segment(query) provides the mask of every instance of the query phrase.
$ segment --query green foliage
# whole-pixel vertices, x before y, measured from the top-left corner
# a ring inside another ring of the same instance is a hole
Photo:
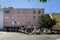
[[[46,0],[38,0],[39,2],[43,2],[43,3],[48,1]],[[27,0],[29,1],[31,0]]]
[[[40,2],[46,2],[48,0],[37,0]]]
[[[44,14],[46,15],[43,15],[39,18],[38,23],[40,27],[51,28],[56,24],[56,20],[55,19],[51,19],[49,15],[48,14]]]

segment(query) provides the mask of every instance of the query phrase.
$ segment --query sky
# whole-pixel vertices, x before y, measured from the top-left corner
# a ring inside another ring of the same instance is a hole
[[[45,3],[42,3],[37,0],[29,0],[31,1],[25,0],[0,0],[1,7],[4,8],[2,7],[7,7],[20,8],[44,8],[45,10],[45,14],[48,13],[46,14],[53,13],[56,12],[54,13],[59,13],[60,11],[60,0],[49,0]]]

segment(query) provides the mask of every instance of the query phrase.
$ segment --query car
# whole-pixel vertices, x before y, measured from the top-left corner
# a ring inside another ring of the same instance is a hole
[[[33,34],[41,34],[42,33],[40,29],[35,29],[30,33]]]

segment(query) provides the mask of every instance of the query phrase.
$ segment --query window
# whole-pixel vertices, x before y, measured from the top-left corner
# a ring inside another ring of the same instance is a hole
[[[33,19],[36,19],[36,16],[33,16]]]
[[[34,9],[33,14],[36,14],[36,11]]]
[[[15,24],[13,20],[12,23],[13,26]]]
[[[9,12],[9,10],[3,10],[5,11],[3,12],[8,14]]]
[[[21,23],[24,25],[25,25],[25,22]]]
[[[30,16],[28,16],[28,19],[30,19]]]
[[[28,28],[31,28],[30,24],[29,26],[28,24]]]
[[[20,14],[20,10],[17,10],[17,13]]]
[[[38,14],[40,14],[40,11],[38,11]]]
[[[27,23],[30,24],[30,22]]]
[[[9,19],[9,17],[7,16],[5,16],[5,19]]]
[[[20,16],[18,16],[17,19],[20,19]]]
[[[17,22],[18,25],[20,25],[20,22]]]
[[[27,17],[23,16],[23,20],[24,19]]]

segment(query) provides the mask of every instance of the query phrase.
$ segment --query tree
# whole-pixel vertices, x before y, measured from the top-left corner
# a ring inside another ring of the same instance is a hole
[[[38,0],[39,2],[43,2],[43,3],[47,1],[48,0]]]
[[[46,0],[38,0],[39,2],[43,2],[43,3],[48,1]],[[31,0],[27,0],[29,1]]]
[[[41,29],[43,27],[49,29],[53,27],[55,24],[56,26],[56,19],[51,19],[51,17],[47,14],[43,15],[42,14],[38,21],[38,24]]]

